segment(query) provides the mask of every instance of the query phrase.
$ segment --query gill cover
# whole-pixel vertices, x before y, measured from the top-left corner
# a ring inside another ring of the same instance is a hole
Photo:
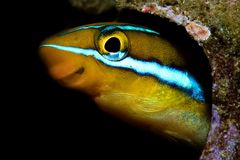
[[[77,27],[51,37],[43,42],[40,48],[40,54],[48,69],[51,76],[64,86],[85,92],[94,99],[101,109],[135,125],[150,129],[160,134],[170,136],[184,140],[192,144],[199,146],[203,145],[209,129],[209,116],[203,90],[200,84],[190,72],[183,68],[188,64],[179,51],[169,42],[162,38],[159,33],[147,28],[130,24],[116,23],[101,23]]]

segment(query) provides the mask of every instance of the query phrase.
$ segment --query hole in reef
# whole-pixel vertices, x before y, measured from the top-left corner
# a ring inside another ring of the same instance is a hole
[[[120,43],[119,39],[115,37],[111,37],[111,38],[107,40],[107,43],[106,41],[104,48],[105,46],[105,49],[109,52],[118,52],[120,49]]]
[[[92,146],[100,144],[99,147],[91,148],[92,152],[99,151],[105,152],[106,148],[110,150],[115,147],[125,145],[126,147],[119,147],[123,155],[129,156],[129,153],[136,158],[142,158],[144,155],[163,158],[168,157],[167,159],[180,159],[191,160],[198,159],[201,153],[199,150],[187,145],[183,145],[166,140],[147,132],[146,134],[124,123],[117,123],[115,118],[104,116],[100,110],[99,112],[97,107],[93,105],[91,100],[78,92],[66,89],[59,86],[44,74],[42,69],[42,74],[36,76],[36,84],[33,88],[35,93],[42,93],[41,99],[37,99],[44,107],[37,111],[39,117],[46,116],[47,121],[40,124],[46,124],[42,128],[44,133],[49,128],[56,124],[56,119],[60,121],[57,131],[53,131],[56,127],[52,131],[57,134],[64,130],[62,137],[72,137],[74,141],[83,136],[81,143]],[[142,13],[135,11],[123,10],[117,17],[117,10],[112,10],[97,16],[88,15],[73,8],[65,2],[56,1],[50,2],[45,0],[48,5],[42,2],[41,10],[38,11],[40,16],[36,18],[36,23],[34,27],[33,35],[39,35],[33,38],[36,52],[37,50],[37,44],[45,38],[61,30],[82,25],[99,22],[114,21],[116,17],[118,22],[126,22],[145,26],[160,32],[161,36],[170,41],[181,50],[187,49],[189,54],[185,55],[189,62],[189,69],[193,73],[203,86],[207,95],[209,103],[211,102],[211,71],[209,63],[202,49],[186,32],[184,28],[159,17]],[[35,56],[36,66],[41,69],[41,64],[39,59]],[[77,132],[74,130],[78,125],[82,126]],[[45,142],[51,141],[51,137],[47,136]],[[57,10],[54,12],[51,10],[58,4]],[[112,130],[107,129],[109,124]],[[103,153],[99,158],[106,156]],[[95,118],[97,114],[101,118]],[[41,12],[44,7],[45,13]],[[67,12],[60,12],[65,9]],[[37,55],[35,52],[30,55]],[[43,78],[45,83],[41,82]],[[78,72],[82,73],[82,69]],[[57,110],[59,114],[55,114]],[[68,141],[66,138],[62,140]],[[46,99],[42,100],[43,96]],[[46,106],[46,103],[51,105]],[[72,135],[73,132],[77,134]],[[132,152],[136,150],[138,152]]]

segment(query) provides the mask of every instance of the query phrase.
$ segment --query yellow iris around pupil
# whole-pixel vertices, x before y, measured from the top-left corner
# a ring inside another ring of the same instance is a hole
[[[127,51],[128,49],[128,39],[126,35],[121,31],[115,31],[110,33],[100,33],[99,35],[95,41],[96,41],[95,43],[98,50],[100,54],[108,54],[112,51],[108,51],[106,48],[106,44],[110,39],[114,38],[118,40],[120,44],[118,52],[119,51]],[[109,45],[113,45],[115,44],[111,44]],[[111,43],[110,41],[109,43]]]

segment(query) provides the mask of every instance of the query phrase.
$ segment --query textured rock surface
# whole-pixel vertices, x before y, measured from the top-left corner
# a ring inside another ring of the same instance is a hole
[[[182,0],[117,0],[117,6],[119,9],[124,8],[128,8],[149,14],[158,15],[185,27],[187,32],[204,48],[205,53],[209,59],[212,70],[213,83],[212,94],[213,103],[212,106],[212,123],[207,142],[200,159],[209,160],[215,159],[218,160],[235,160],[240,159],[240,77],[240,13],[240,1],[232,0],[214,0],[210,1],[206,0],[190,0],[188,1]]]
[[[80,9],[85,11],[91,14],[99,14],[112,8],[115,6],[115,0],[69,0],[72,5],[73,6]]]

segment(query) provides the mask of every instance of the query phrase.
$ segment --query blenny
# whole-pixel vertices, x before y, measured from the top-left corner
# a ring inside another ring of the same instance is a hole
[[[210,121],[209,119],[208,106],[205,100],[204,92],[200,84],[192,74],[183,67],[188,63],[179,52],[172,44],[161,37],[161,33],[155,31],[141,26],[124,23],[113,23],[99,23],[77,27],[55,35],[44,41],[39,48],[40,55],[47,67],[50,75],[61,84],[66,87],[82,91],[90,95],[101,109],[125,121],[140,127],[145,128],[165,136],[169,136],[186,141],[196,146],[202,146],[205,142],[209,128]]]

